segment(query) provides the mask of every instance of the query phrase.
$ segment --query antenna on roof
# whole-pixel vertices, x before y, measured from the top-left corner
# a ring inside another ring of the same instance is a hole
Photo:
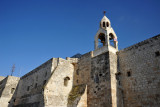
[[[11,72],[11,76],[12,76],[14,71],[15,71],[15,64],[13,64]]]

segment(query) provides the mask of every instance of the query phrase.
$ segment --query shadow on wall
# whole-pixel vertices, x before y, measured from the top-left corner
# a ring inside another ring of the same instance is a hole
[[[51,68],[53,59],[51,59],[49,60],[33,70],[20,78],[20,80],[12,98],[8,107],[44,107],[44,87],[49,78],[50,78],[51,74]]]
[[[0,88],[0,97],[2,97],[2,94],[5,87],[5,85],[7,82],[7,77],[5,78],[1,81],[0,82],[1,87]]]
[[[46,97],[44,97],[48,95],[45,95],[44,90],[46,85],[49,81],[52,82],[50,79],[52,77],[52,73],[54,74],[56,69],[56,67],[51,74],[49,71],[46,78],[40,78],[44,80],[43,83],[36,84],[36,79],[35,77],[35,81],[29,81],[33,83],[30,84],[33,84],[31,88],[31,85],[30,88],[21,88],[27,85],[28,81],[25,84],[24,78],[21,78],[21,79],[16,87],[12,97],[10,101],[9,102],[8,107],[44,107],[46,103]],[[73,75],[73,83],[72,88],[69,94],[68,93],[67,105],[65,106],[70,107],[85,107],[87,106],[83,106],[87,104],[86,90],[87,86],[86,84],[82,82],[83,83],[78,83],[77,79],[84,79],[78,74],[77,73],[77,64],[73,64],[74,66],[74,71],[72,75]],[[70,80],[70,78],[66,77],[64,83],[64,85],[67,85]],[[28,78],[27,80],[31,80],[31,75],[26,77]],[[54,100],[51,97],[50,101]],[[61,67],[60,71],[62,69]],[[27,90],[22,90],[25,89]],[[24,93],[23,95],[21,94]],[[56,102],[52,102],[54,103]],[[46,106],[48,106],[47,104]]]
[[[25,78],[21,78],[18,84],[10,101],[8,107],[44,107],[44,87],[46,83],[46,81],[51,77],[49,76],[43,75],[44,77],[45,78],[39,77],[38,78],[43,79],[43,81],[38,83],[37,77],[35,79],[35,81],[30,81],[32,85],[26,86],[28,88],[23,88],[25,84],[26,85],[27,85],[23,79]],[[28,80],[32,79],[31,75],[26,77],[29,79]],[[47,72],[47,75],[51,75],[51,72]],[[27,90],[24,90],[25,89]],[[23,93],[25,94],[22,94]]]
[[[43,94],[44,96],[43,92],[43,88],[41,85],[38,90],[39,90],[39,92],[33,93],[33,92],[29,94],[26,94],[22,96],[18,96],[18,94],[17,94],[19,90],[18,91],[19,87],[21,90],[21,87],[19,86],[19,82],[18,84],[10,101],[9,102],[8,107],[44,107],[44,98]],[[36,102],[28,103],[30,98],[33,96],[31,95],[40,95],[40,97]],[[37,87],[38,89],[38,86]]]
[[[85,106],[87,103],[87,97],[82,97],[86,95],[83,94],[87,94],[85,92],[87,89],[87,85],[84,83],[80,83],[79,85],[78,80],[78,79],[82,79],[84,78],[80,78],[79,75],[78,73],[77,75],[77,69],[78,71],[77,64],[73,64],[74,66],[73,81],[73,85],[71,90],[68,96],[68,100],[67,107],[78,107],[76,106],[81,107],[85,107]]]
[[[21,97],[19,99],[17,95],[19,84],[18,82],[18,84],[15,91],[14,92],[14,93],[11,99],[8,103],[9,103],[8,106],[9,107],[44,107],[44,103],[43,90],[41,94],[42,94],[40,99],[39,97],[40,101],[32,103],[28,103],[28,99],[27,101],[28,97],[32,96],[31,95],[27,95],[27,94],[23,96],[19,96]]]

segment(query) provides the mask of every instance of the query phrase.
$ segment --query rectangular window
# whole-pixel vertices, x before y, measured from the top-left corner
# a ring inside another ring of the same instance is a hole
[[[29,91],[30,87],[29,85],[27,88],[27,91]]]
[[[127,73],[128,78],[129,77],[131,76],[131,72],[129,70]]]
[[[160,56],[160,52],[158,51],[156,51],[155,54],[156,57]]]

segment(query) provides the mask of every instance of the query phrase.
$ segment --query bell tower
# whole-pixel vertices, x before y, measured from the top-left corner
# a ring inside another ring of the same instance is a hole
[[[112,27],[111,28],[111,23],[109,19],[104,15],[100,22],[100,26],[98,31],[95,36],[95,48],[93,52],[92,50],[91,64],[90,79],[88,83],[88,98],[87,96],[88,102],[88,107],[120,107],[118,106],[117,105],[117,82],[116,78],[117,68],[117,58],[118,46],[117,37]]]
[[[118,51],[118,44],[117,37],[112,27],[111,28],[111,23],[109,19],[105,16],[105,12],[104,11],[104,15],[100,22],[100,26],[98,31],[95,36],[95,42],[94,40],[95,46],[95,50],[99,49],[100,48],[106,47],[108,52],[110,50]]]

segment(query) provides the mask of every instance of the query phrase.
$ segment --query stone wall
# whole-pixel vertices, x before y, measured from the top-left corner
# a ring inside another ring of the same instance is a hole
[[[15,95],[14,94],[18,83],[20,78],[18,77],[10,76],[8,76],[0,82],[0,106],[4,107],[8,107],[12,100],[15,101],[15,98],[11,96]]]
[[[89,81],[88,88],[88,107],[111,107],[111,84],[110,75],[109,58],[109,52],[105,52],[107,53],[104,53],[92,58],[91,63],[91,73],[89,78],[92,79]]]
[[[119,51],[118,55],[119,65],[119,80],[120,78],[119,85],[122,87],[123,91],[122,90],[123,96],[121,96],[123,100],[124,107],[159,107],[160,103],[160,35],[159,35],[152,38],[141,42],[137,44],[123,50]]]
[[[73,81],[73,86],[71,91],[69,95],[69,100],[68,107],[87,107],[87,93],[88,89],[87,87],[88,83],[90,80],[89,76],[90,78],[91,65],[91,52],[87,53],[81,56],[79,59],[77,64],[74,64],[74,71],[73,76],[74,74]]]
[[[74,67],[72,63],[69,62],[72,60],[66,60],[59,58],[58,60],[58,64],[54,71],[52,72],[51,76],[47,82],[44,88],[44,97],[45,107],[67,107],[68,101],[68,97],[73,85],[73,77]]]
[[[90,77],[91,65],[91,52],[90,52],[88,53],[87,53],[81,56],[81,57],[78,62],[78,67],[76,71],[76,76],[75,74],[76,78],[74,79],[77,79],[75,83],[75,84],[79,85],[83,84],[87,84],[90,79],[91,78],[87,78]]]
[[[44,105],[43,89],[45,84],[50,77],[52,72],[57,65],[58,62],[57,58],[53,58],[51,59],[35,69],[30,72],[22,77],[21,77],[18,88],[16,98],[17,96],[15,103],[14,102],[15,107],[18,107],[23,105],[23,107],[28,107],[33,104],[34,106],[35,107],[43,107]]]
[[[75,105],[78,107],[85,107],[87,101],[86,92],[86,85],[84,85],[84,80],[86,83],[86,79],[81,79],[82,76],[84,76],[84,70],[83,73],[80,73],[81,77],[76,77],[77,73],[78,65],[78,58],[71,58],[67,57],[66,60],[61,58],[53,58],[43,64],[30,72],[22,77],[21,77],[17,91],[16,98],[14,105],[14,107],[54,107],[71,107]],[[83,80],[83,82],[79,84],[77,84],[77,79],[82,80]],[[88,63],[84,57],[86,65]]]

